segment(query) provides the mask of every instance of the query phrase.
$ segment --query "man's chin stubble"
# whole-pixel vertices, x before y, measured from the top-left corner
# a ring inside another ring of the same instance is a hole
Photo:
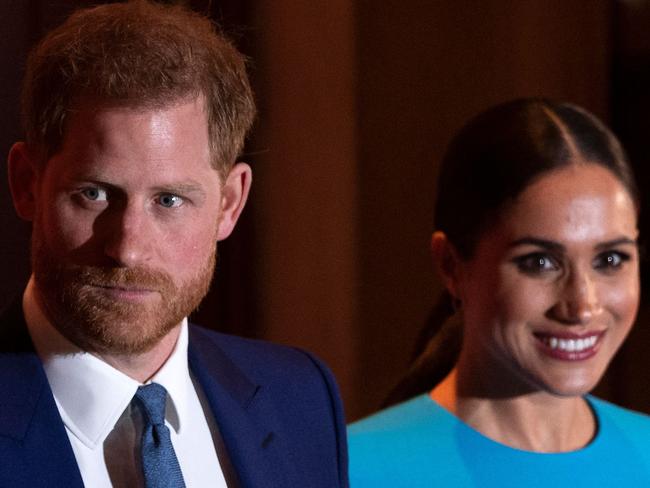
[[[32,263],[39,302],[49,320],[60,333],[81,349],[99,354],[126,355],[147,353],[197,308],[209,289],[216,261],[216,248],[203,268],[187,283],[177,287],[169,275],[160,271],[140,268],[107,268],[61,264],[52,258],[41,242],[33,242]],[[110,297],[102,287],[129,286],[142,289],[155,290],[149,303],[136,303]]]

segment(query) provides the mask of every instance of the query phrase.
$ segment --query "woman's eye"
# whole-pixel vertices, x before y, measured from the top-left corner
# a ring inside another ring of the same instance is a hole
[[[552,257],[543,253],[533,253],[514,259],[520,271],[529,274],[540,274],[546,272],[558,270],[560,267],[557,261]]]
[[[594,268],[607,271],[610,270],[615,270],[621,267],[626,262],[630,260],[630,256],[628,254],[616,251],[609,251],[598,255],[594,261]]]
[[[89,187],[81,190],[81,194],[85,199],[93,201],[108,201],[108,195],[107,191],[101,188],[95,187]]]
[[[158,203],[162,206],[166,208],[175,208],[181,206],[184,202],[183,198],[177,195],[171,194],[161,194],[158,198]]]

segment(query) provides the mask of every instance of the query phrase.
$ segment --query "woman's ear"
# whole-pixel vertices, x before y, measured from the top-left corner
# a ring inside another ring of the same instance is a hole
[[[439,231],[435,231],[431,238],[431,251],[435,267],[443,283],[454,299],[460,298],[459,288],[460,268],[461,260],[455,248],[444,232]]]
[[[36,162],[24,142],[17,142],[11,147],[8,157],[8,176],[9,184],[14,206],[19,217],[29,221],[33,220],[36,210],[36,197],[37,185],[39,174]]]

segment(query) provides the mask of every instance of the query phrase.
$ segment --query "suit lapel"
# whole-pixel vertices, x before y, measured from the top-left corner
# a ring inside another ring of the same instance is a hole
[[[223,351],[211,337],[195,327],[190,327],[189,361],[192,372],[199,381],[208,399],[241,487],[252,488],[262,487],[267,488],[292,486],[289,478],[292,468],[288,462],[285,450],[280,448],[282,441],[279,435],[274,411],[263,387],[252,382]]]
[[[13,476],[17,486],[41,486],[83,486],[74,455],[40,361],[35,352],[25,324],[20,302],[15,302],[0,318],[0,383],[2,390],[0,397],[0,458],[4,465],[15,467],[10,474],[3,472],[0,476]],[[1,480],[0,485],[6,486]]]

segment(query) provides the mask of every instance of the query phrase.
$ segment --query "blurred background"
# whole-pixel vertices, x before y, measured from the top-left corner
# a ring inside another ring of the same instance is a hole
[[[448,140],[467,118],[490,105],[515,97],[540,96],[570,101],[586,107],[611,125],[630,153],[644,198],[650,185],[649,154],[645,144],[650,137],[650,2],[639,0],[455,0],[326,0],[188,0],[179,2],[212,16],[251,59],[250,70],[259,105],[259,117],[242,159],[253,165],[254,181],[251,199],[233,236],[220,245],[217,280],[194,320],[213,329],[303,347],[316,353],[331,366],[339,382],[350,421],[374,411],[406,369],[416,335],[440,289],[428,255],[438,164]],[[19,118],[19,86],[28,50],[46,31],[59,23],[75,8],[104,2],[76,0],[12,0],[0,2],[0,152],[5,156],[12,142],[21,138]],[[650,353],[650,302],[645,294],[637,326],[597,391],[602,397],[650,413]],[[15,218],[5,177],[0,180],[0,266],[6,277],[0,281],[0,306],[21,293],[29,273],[29,226]],[[650,227],[646,201],[641,220],[642,234]],[[641,273],[646,289],[650,290],[650,274],[645,264]]]

